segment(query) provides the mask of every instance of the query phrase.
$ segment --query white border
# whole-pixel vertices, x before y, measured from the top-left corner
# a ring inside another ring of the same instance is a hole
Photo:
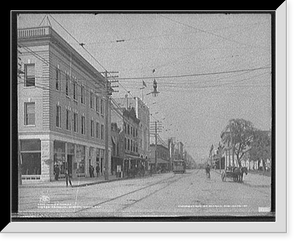
[[[287,232],[287,138],[287,61],[286,57],[287,45],[287,2],[285,1],[276,11],[276,29],[275,33],[276,41],[276,216],[276,222],[74,222],[10,222],[1,232],[105,232],[112,232],[116,233],[121,232],[202,232],[266,232]]]

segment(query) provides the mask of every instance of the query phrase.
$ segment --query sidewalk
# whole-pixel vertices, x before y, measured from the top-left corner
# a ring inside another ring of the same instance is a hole
[[[271,185],[271,177],[266,176],[258,174],[252,173],[250,173],[246,174],[248,175],[244,174],[244,179],[243,184],[252,187],[267,187]],[[220,170],[210,169],[216,173],[216,174],[221,175],[221,171]],[[221,176],[220,179],[221,181]]]
[[[117,178],[116,175],[110,175],[108,179],[109,180],[105,180],[104,176],[97,177],[91,178],[89,177],[75,178],[71,180],[73,185],[73,187],[79,187],[91,185],[101,183],[103,183],[115,181],[127,179],[127,177],[125,178]],[[19,185],[19,188],[38,188],[40,187],[47,188],[66,187],[66,181],[65,179],[61,179],[57,181],[56,180],[48,182],[36,182],[34,181],[30,182],[23,181],[22,185]]]

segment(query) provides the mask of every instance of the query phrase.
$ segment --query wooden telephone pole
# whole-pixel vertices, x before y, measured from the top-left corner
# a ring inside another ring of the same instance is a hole
[[[157,171],[157,121],[155,121],[155,174]]]
[[[110,129],[109,120],[110,97],[111,96],[113,92],[118,92],[113,89],[114,88],[119,86],[111,86],[111,83],[119,81],[115,79],[116,78],[119,76],[111,76],[110,79],[115,78],[113,79],[115,80],[109,80],[108,76],[107,75],[107,71],[105,71],[105,98],[106,96],[105,105],[105,167],[104,176],[106,181],[107,180],[109,179],[109,133]],[[117,72],[108,72],[111,73],[119,73]]]

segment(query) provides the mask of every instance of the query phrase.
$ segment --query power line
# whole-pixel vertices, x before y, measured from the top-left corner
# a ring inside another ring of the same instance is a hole
[[[83,48],[100,66],[106,71],[108,70],[94,57],[95,56],[91,54],[84,46],[85,45],[84,43],[80,43],[68,30],[61,25],[58,21],[54,19],[54,17],[50,15],[51,18],[62,28]],[[133,97],[135,97],[118,81],[117,81],[123,88],[125,91]],[[109,74],[111,73],[109,72],[108,72]]]
[[[242,45],[252,47],[261,48],[265,49],[266,47],[257,46],[251,45],[244,43],[231,39],[225,37],[218,34],[213,33],[209,31],[203,30],[187,24],[185,23],[180,22],[170,18],[163,15],[159,14],[160,16],[169,20],[176,23],[181,25],[186,26],[193,29],[207,34],[212,35],[225,40],[228,41]]]
[[[236,73],[248,71],[253,71],[271,68],[270,66],[266,65],[266,66],[251,68],[247,69],[231,70],[222,71],[216,72],[198,73],[189,74],[175,75],[156,76],[140,77],[131,77],[117,78],[120,80],[131,80],[140,79],[138,80],[147,79],[160,79],[175,78],[190,77],[201,76],[214,75],[232,73]]]

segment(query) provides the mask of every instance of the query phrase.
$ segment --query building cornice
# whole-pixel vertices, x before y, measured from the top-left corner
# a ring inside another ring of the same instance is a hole
[[[67,56],[71,54],[72,56],[72,60],[80,65],[84,69],[89,73],[89,75],[94,77],[96,81],[102,82],[106,81],[105,80],[104,76],[98,71],[83,57],[70,45],[53,29],[49,26],[42,27],[38,27],[26,28],[18,29],[18,42],[21,44],[27,44],[27,43],[31,46],[50,45],[53,47],[55,46],[62,50]]]

